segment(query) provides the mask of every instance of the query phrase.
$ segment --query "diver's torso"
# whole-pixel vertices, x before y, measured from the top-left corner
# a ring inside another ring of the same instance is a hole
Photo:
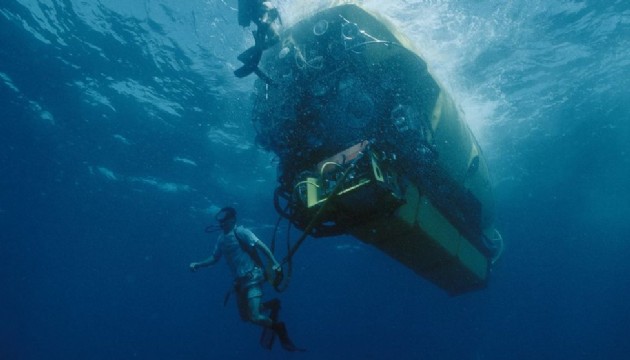
[[[249,238],[246,238],[242,231],[240,231],[240,227],[236,227],[228,233],[219,235],[219,239],[218,239],[221,252],[225,257],[229,267],[234,277],[237,278],[245,276],[256,266],[250,256],[244,251],[235,234],[237,230],[239,233],[239,237],[244,241],[249,241]]]

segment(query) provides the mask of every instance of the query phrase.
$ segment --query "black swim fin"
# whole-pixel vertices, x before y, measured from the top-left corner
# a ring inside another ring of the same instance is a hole
[[[279,316],[280,306],[280,299],[273,299],[268,301],[263,304],[263,308],[265,311],[269,311],[269,316],[273,323],[277,322]],[[264,327],[260,339],[260,343],[262,347],[266,349],[271,350],[275,341],[276,333],[272,329],[268,327]]]
[[[275,341],[275,337],[276,339],[275,333],[271,328],[265,327],[262,332],[261,334],[260,341],[260,345],[264,348],[268,350],[271,350]]]
[[[280,341],[283,348],[288,351],[295,352],[301,352],[306,351],[306,349],[298,348],[292,341],[289,337],[287,332],[285,322],[277,322],[272,325],[272,329],[277,335]]]

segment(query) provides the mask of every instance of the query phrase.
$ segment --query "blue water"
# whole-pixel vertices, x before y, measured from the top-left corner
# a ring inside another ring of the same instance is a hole
[[[213,242],[203,231],[215,209],[228,203],[239,208],[242,222],[268,242],[276,219],[272,203],[276,174],[274,157],[256,148],[249,115],[253,78],[235,79],[236,55],[252,43],[250,33],[236,25],[236,1],[157,1],[1,0],[0,13],[0,359],[232,359],[257,358],[350,359],[625,359],[630,351],[630,241],[630,52],[630,3],[625,0],[435,1],[363,1],[363,5],[386,16],[417,46],[438,78],[456,99],[483,148],[496,186],[496,221],[507,246],[486,290],[452,298],[373,248],[348,237],[308,240],[296,256],[292,283],[283,296],[282,314],[296,343],[309,349],[305,354],[289,354],[278,348],[269,353],[258,346],[259,329],[239,320],[234,303],[221,304],[231,281],[225,264],[193,274],[188,271],[189,262],[206,257]],[[324,1],[276,1],[288,26],[303,13],[326,6]]]

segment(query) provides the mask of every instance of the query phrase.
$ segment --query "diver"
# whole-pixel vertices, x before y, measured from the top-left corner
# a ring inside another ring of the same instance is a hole
[[[261,345],[270,350],[277,335],[284,349],[290,351],[303,351],[294,345],[288,336],[285,324],[277,320],[281,301],[274,299],[262,304],[262,284],[265,279],[264,266],[257,250],[261,251],[272,265],[273,274],[267,277],[276,287],[282,280],[282,267],[265,244],[257,238],[253,232],[242,226],[236,226],[236,210],[231,207],[223,207],[214,218],[219,222],[218,227],[212,226],[206,228],[207,233],[214,230],[223,231],[218,237],[213,253],[206,259],[199,262],[192,262],[189,266],[193,272],[200,268],[215,265],[223,255],[235,279],[234,285],[239,313],[242,319],[263,327],[263,333],[261,337]]]
[[[241,78],[249,75],[253,72],[257,74],[260,78],[269,83],[271,79],[266,76],[258,67],[263,51],[276,44],[279,40],[278,26],[281,21],[278,10],[269,1],[257,0],[238,0],[238,19],[239,25],[245,27],[249,26],[251,22],[255,23],[257,27],[256,31],[252,32],[255,41],[254,45],[242,53],[236,58],[243,63],[243,66],[234,71],[235,76]]]

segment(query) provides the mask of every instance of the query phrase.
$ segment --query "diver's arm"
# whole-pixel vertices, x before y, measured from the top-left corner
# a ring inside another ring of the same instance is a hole
[[[220,246],[221,238],[219,238],[216,243],[213,250],[211,255],[207,258],[199,262],[194,262],[190,263],[189,267],[192,272],[196,271],[199,268],[204,267],[208,267],[218,262],[222,256],[222,251]]]
[[[277,261],[268,247],[263,242],[258,239],[257,238],[254,244],[267,256],[267,257],[273,264],[272,270],[277,270],[281,268],[281,264]]]
[[[246,237],[248,241],[247,242],[248,246],[254,246],[261,250],[264,254],[273,264],[273,270],[276,271],[281,269],[281,265],[275,258],[270,250],[265,243],[260,240],[252,231],[246,228],[240,227],[240,229],[237,229],[241,235]]]
[[[218,241],[213,252],[209,257],[199,262],[192,262],[189,266],[190,270],[194,272],[195,271],[199,268],[212,266],[213,265],[219,261],[222,255],[219,245]]]
[[[213,265],[217,262],[218,262],[219,258],[213,255],[199,262],[192,262],[189,266],[191,271],[195,271],[199,268],[206,267]]]

